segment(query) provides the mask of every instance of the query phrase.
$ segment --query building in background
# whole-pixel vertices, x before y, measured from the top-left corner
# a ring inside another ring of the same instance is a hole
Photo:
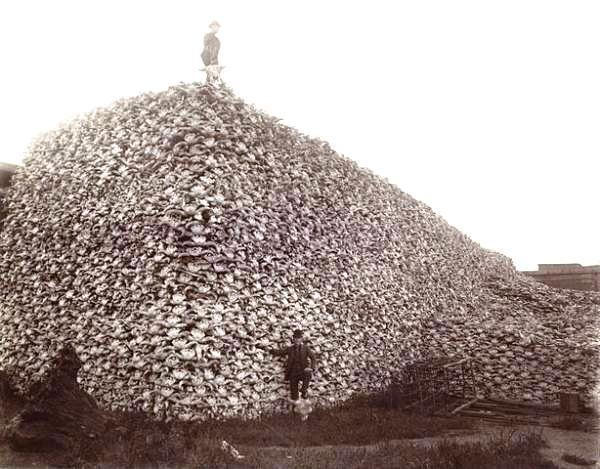
[[[600,265],[592,266],[583,266],[579,264],[538,264],[538,271],[525,271],[523,273],[534,278],[538,281],[552,287],[566,289],[590,291],[600,291]]]

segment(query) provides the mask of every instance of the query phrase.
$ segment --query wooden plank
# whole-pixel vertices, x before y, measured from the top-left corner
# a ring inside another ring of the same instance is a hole
[[[515,414],[524,415],[528,415],[547,416],[556,415],[556,412],[544,411],[540,411],[539,409],[523,408],[506,406],[488,405],[479,402],[473,406],[477,409],[488,410],[494,412],[499,412]]]
[[[559,405],[553,405],[534,403],[526,403],[522,401],[508,400],[503,400],[489,397],[485,399],[486,402],[497,403],[508,405],[512,405],[521,407],[525,407],[543,409],[550,410],[554,409],[555,410],[559,410]]]
[[[485,420],[485,421],[499,425],[505,425],[509,426],[517,424],[520,425],[533,425],[541,427],[554,427],[554,425],[545,422],[523,421],[518,421],[503,419],[497,419],[476,417],[476,416],[466,415],[462,417],[469,418],[477,418],[480,420]]]
[[[544,416],[551,416],[558,415],[557,411],[539,410],[541,409],[531,408],[521,407],[521,408],[514,406],[492,406],[484,404],[478,403],[474,405],[475,409],[487,410],[493,412],[497,412],[513,414],[520,415],[527,415],[543,417]]]
[[[477,397],[460,406],[454,409],[450,414],[452,415],[457,413],[464,409],[465,409],[473,404],[479,400]]]
[[[462,410],[459,415],[463,417],[469,417],[478,418],[482,420],[490,421],[494,421],[516,423],[531,424],[535,423],[537,425],[541,424],[541,422],[535,419],[515,418],[515,417],[485,414],[481,414],[468,410]]]

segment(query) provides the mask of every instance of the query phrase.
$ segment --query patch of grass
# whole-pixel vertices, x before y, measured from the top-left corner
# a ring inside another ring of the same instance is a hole
[[[310,446],[333,445],[362,445],[375,443],[384,440],[419,438],[438,435],[450,430],[467,429],[472,428],[473,422],[465,419],[453,418],[432,417],[408,414],[401,411],[368,407],[357,407],[341,406],[333,409],[316,409],[306,422],[300,422],[298,418],[291,415],[277,415],[249,422],[231,421],[207,424],[208,431],[219,438],[230,439],[233,443],[248,446]]]
[[[575,455],[564,453],[566,454],[563,454],[561,459],[567,462],[575,465],[586,466],[593,466],[597,463],[596,462],[595,460],[588,460],[584,458]]]
[[[556,469],[554,465],[543,461],[537,450],[544,444],[541,435],[531,432],[525,435],[504,435],[493,440],[464,445],[448,439],[432,447],[400,441],[441,435],[452,431],[472,428],[472,419],[446,418],[405,413],[389,405],[388,395],[383,394],[359,396],[334,408],[317,408],[304,423],[291,414],[273,415],[250,421],[239,419],[206,422],[156,421],[141,413],[110,413],[111,423],[104,434],[64,455],[58,465],[87,468],[106,467],[133,468],[186,467],[273,468],[306,468],[323,467],[351,469],[381,468],[476,469],[482,468],[503,469]],[[227,441],[247,457],[237,461],[220,447],[223,440]]]
[[[9,373],[3,370],[0,370],[0,421],[7,420],[15,414],[17,410],[23,406],[25,400],[17,391],[14,387]]]
[[[156,421],[141,413],[121,413],[116,415],[110,430],[100,440],[102,447],[99,454],[93,459],[88,458],[84,453],[78,455],[78,459],[90,462],[103,462],[110,463],[111,467],[132,468],[142,467],[146,468],[173,467],[199,467],[203,464],[213,467],[232,462],[233,458],[221,450],[220,443],[208,434],[201,425],[197,424],[174,421],[170,422],[162,422]]]
[[[470,428],[470,421],[405,414],[396,410],[346,404],[330,409],[316,409],[305,423],[292,414],[274,415],[255,420],[246,421],[239,419],[206,422],[156,421],[141,413],[123,413],[113,414],[112,424],[106,432],[87,446],[76,449],[67,460],[75,465],[92,467],[94,463],[105,462],[117,467],[176,467],[198,466],[218,467],[221,463],[230,467],[242,467],[240,462],[221,449],[221,443],[224,439],[243,453],[254,453],[253,448],[276,447],[295,451],[310,446],[323,446],[328,459],[338,453],[329,446],[352,445],[368,445],[383,441],[434,436],[452,430]],[[242,461],[246,468],[256,462],[256,458],[250,458]]]
[[[593,421],[594,417],[586,416],[578,416],[574,415],[572,416],[564,416],[559,419],[552,422],[552,426],[565,430],[591,432],[595,431],[595,426]]]
[[[174,421],[158,422],[143,414],[127,413],[115,414],[112,426],[90,446],[74,449],[73,453],[52,461],[55,465],[86,468],[158,468],[162,467],[195,468],[199,467],[248,469],[253,468],[333,468],[358,469],[377,468],[478,469],[557,469],[554,465],[544,462],[538,452],[543,443],[540,433],[506,434],[482,443],[460,444],[448,439],[432,447],[389,440],[397,440],[440,434],[458,426],[452,420],[403,414],[397,411],[385,409],[339,407],[335,409],[315,411],[307,422],[302,423],[288,415],[273,416],[257,421],[230,420],[195,423]],[[247,457],[237,460],[220,448],[224,438]],[[309,445],[332,445],[305,448]],[[370,446],[355,446],[378,442]]]
[[[437,446],[432,453],[430,467],[434,469],[443,468],[452,469],[456,468],[467,469],[485,468],[490,469],[554,469],[559,467],[546,460],[540,455],[539,451],[545,444],[540,432],[532,431],[526,433],[504,433],[488,441],[483,441],[467,445],[463,445],[446,440]]]
[[[539,432],[530,431],[525,433],[505,433],[481,442],[461,444],[450,440],[445,440],[438,444],[430,447],[420,444],[402,444],[402,442],[384,442],[372,447],[339,447],[320,450],[304,448],[296,448],[284,453],[264,453],[257,449],[250,454],[250,460],[260,468],[269,469],[281,468],[290,469],[306,469],[318,467],[328,469],[340,468],[349,469],[370,469],[375,467],[383,469],[401,468],[408,469],[559,469],[556,465],[543,459],[538,450],[545,444]]]

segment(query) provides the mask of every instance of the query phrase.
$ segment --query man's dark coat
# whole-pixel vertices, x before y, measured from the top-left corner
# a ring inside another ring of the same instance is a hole
[[[205,66],[218,65],[218,55],[220,47],[220,42],[214,33],[211,32],[205,35],[204,40],[204,49],[201,55],[203,61]]]
[[[285,379],[288,380],[293,376],[298,376],[303,374],[305,369],[309,367],[314,370],[316,365],[316,357],[308,345],[302,343],[298,345],[293,344],[281,349],[272,351],[273,354],[279,356],[286,356]]]

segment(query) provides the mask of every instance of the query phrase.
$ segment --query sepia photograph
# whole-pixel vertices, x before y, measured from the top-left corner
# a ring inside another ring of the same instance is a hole
[[[600,1],[594,0],[317,1],[233,0],[24,0],[0,3],[0,468],[163,469],[567,469],[600,467]]]

